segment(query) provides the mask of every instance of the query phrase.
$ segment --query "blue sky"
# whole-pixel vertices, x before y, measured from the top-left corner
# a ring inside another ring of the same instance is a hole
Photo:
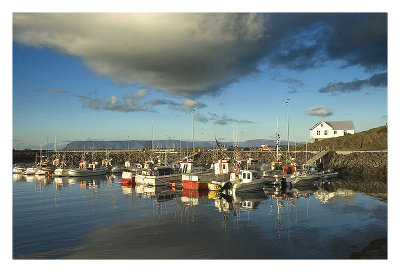
[[[18,149],[29,148],[37,149],[42,145],[53,146],[56,136],[59,149],[74,140],[99,139],[104,140],[151,139],[153,119],[155,139],[173,139],[192,140],[191,109],[195,110],[195,140],[232,139],[234,128],[241,140],[273,138],[278,117],[282,138],[287,139],[285,98],[289,98],[290,139],[303,143],[309,135],[308,129],[321,120],[352,120],[357,132],[383,125],[387,120],[387,17],[385,13],[343,14],[323,13],[193,14],[139,14],[135,13],[115,14],[56,14],[14,13],[12,53],[13,69],[13,101],[12,105],[13,147]]]

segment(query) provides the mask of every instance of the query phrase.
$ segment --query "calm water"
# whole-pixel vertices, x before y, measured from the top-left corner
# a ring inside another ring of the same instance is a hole
[[[290,194],[278,196],[261,192],[256,194],[240,195],[230,199],[221,197],[210,192],[202,193],[198,192],[136,186],[132,188],[124,187],[119,184],[120,177],[114,176],[95,178],[72,178],[40,179],[18,175],[13,175],[13,258],[18,259],[50,259],[57,258],[86,259],[158,259],[162,258],[177,259],[212,259],[245,258],[272,259],[313,259],[348,258],[353,252],[360,251],[373,240],[387,236],[387,203],[367,195],[345,190],[330,192],[324,190],[296,192],[297,198]]]

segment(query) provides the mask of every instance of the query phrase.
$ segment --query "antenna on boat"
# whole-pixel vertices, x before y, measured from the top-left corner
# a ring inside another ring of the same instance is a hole
[[[152,121],[152,147],[151,151],[153,151],[154,145],[154,121]]]
[[[288,139],[288,143],[287,156],[289,160],[290,144],[289,129],[289,124],[288,109],[288,101],[291,99],[287,98],[286,100],[287,110],[287,127]]]
[[[276,160],[279,161],[279,153],[280,137],[280,132],[278,128],[279,127],[278,124],[278,118],[277,116],[277,120],[276,135]]]
[[[192,118],[192,136],[193,150],[193,154],[195,153],[194,142],[194,119],[193,114],[195,110],[193,108],[191,112]]]

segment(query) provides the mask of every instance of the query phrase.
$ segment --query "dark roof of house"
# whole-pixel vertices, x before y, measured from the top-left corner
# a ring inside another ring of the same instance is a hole
[[[311,130],[313,129],[323,122],[330,126],[335,130],[355,130],[354,125],[352,121],[320,121],[311,128]]]

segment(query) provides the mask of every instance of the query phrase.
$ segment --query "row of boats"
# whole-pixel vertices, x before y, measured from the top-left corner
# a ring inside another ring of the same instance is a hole
[[[44,175],[58,177],[85,177],[106,175],[108,173],[122,173],[121,184],[136,184],[150,186],[167,186],[195,190],[202,190],[219,191],[231,196],[236,192],[245,192],[260,191],[267,187],[272,185],[287,186],[292,186],[296,184],[308,183],[337,176],[337,172],[319,172],[314,169],[307,166],[300,167],[293,164],[284,164],[280,162],[274,162],[267,164],[261,164],[256,160],[251,159],[230,161],[229,159],[220,159],[207,168],[205,167],[196,166],[193,160],[187,159],[171,165],[163,165],[150,159],[142,163],[136,163],[131,165],[129,161],[125,162],[124,166],[112,166],[110,160],[103,160],[101,164],[97,162],[88,163],[84,161],[79,163],[79,167],[73,168],[67,168],[65,165],[53,163],[50,167],[46,161],[41,161],[38,165],[26,167],[15,166],[12,173],[27,175]]]

